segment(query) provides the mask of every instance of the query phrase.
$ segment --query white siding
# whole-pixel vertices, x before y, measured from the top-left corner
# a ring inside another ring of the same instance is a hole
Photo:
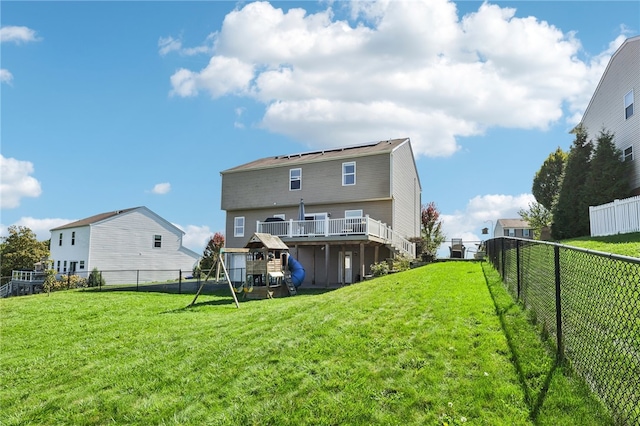
[[[67,269],[69,266],[70,262],[77,261],[79,266],[80,261],[84,261],[85,265],[85,269],[81,270],[78,265],[77,273],[82,276],[86,276],[86,271],[88,270],[89,258],[89,236],[90,226],[88,226],[56,230],[51,233],[51,242],[50,257],[54,262],[54,268],[56,268],[60,260],[60,273],[63,273],[63,267],[64,261],[67,261]],[[63,234],[62,245],[59,245],[59,235]],[[75,244],[72,246],[72,236],[75,231]]]
[[[635,171],[632,177],[631,188],[640,188],[640,36],[627,40],[612,58],[591,100],[582,120],[583,125],[587,128],[590,139],[595,141],[603,128],[614,133],[614,141],[617,147],[622,151],[630,146],[633,146],[634,166]],[[624,96],[633,89],[634,94],[634,114],[629,119],[625,119],[624,103]]]

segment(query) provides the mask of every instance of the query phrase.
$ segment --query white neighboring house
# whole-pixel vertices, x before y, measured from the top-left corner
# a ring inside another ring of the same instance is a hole
[[[640,162],[637,157],[640,153],[640,113],[635,106],[635,99],[640,97],[640,35],[626,39],[611,58],[583,116],[581,123],[587,130],[589,138],[595,142],[601,130],[605,129],[610,132],[614,133],[614,144],[622,151],[623,159],[632,163],[633,170],[630,183],[630,188],[632,195],[640,195]]]
[[[183,231],[145,207],[142,206],[99,214],[51,229],[51,241],[50,254],[54,267],[59,274],[69,273],[87,277],[95,267],[101,272],[107,284],[113,284],[171,280],[190,275],[200,256],[191,250],[182,246]]]

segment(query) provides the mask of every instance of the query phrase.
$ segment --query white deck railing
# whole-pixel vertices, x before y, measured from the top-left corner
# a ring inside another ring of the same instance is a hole
[[[590,226],[590,230],[591,236],[603,236],[636,232],[640,232],[640,196],[619,200],[614,200],[613,202],[597,206],[589,206]]]
[[[391,245],[403,254],[411,258],[415,258],[415,244],[407,240],[385,224],[367,216],[358,218],[345,218],[317,220],[307,220],[303,221],[295,220],[272,222],[264,222],[258,221],[256,225],[257,233],[268,233],[280,237],[307,237],[322,236],[326,237],[337,236],[371,236],[379,238],[386,244]]]
[[[24,281],[28,282],[35,281],[43,281],[45,276],[44,272],[28,271],[21,271],[13,270],[11,280],[14,281]]]

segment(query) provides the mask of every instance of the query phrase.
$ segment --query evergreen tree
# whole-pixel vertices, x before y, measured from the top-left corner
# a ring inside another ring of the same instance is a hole
[[[551,230],[553,238],[558,240],[589,235],[589,203],[586,197],[588,195],[586,186],[590,168],[590,161],[593,148],[585,128],[580,124],[573,131],[575,138],[568,155],[563,177],[557,200],[552,211],[553,219]]]
[[[587,198],[590,206],[595,206],[608,203],[616,199],[621,199],[630,196],[629,183],[629,177],[631,172],[629,168],[630,163],[623,160],[621,151],[616,147],[614,141],[614,135],[606,130],[602,130],[598,138],[591,161],[590,170],[586,186],[588,193]]]
[[[556,151],[550,154],[544,162],[540,169],[536,174],[533,181],[532,192],[537,202],[543,206],[547,210],[551,211],[557,199],[568,154],[558,147]]]

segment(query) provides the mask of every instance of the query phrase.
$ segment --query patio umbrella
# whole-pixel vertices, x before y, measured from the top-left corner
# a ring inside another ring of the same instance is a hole
[[[303,221],[305,220],[305,209],[303,199],[300,200],[299,209],[299,213],[298,220]]]

